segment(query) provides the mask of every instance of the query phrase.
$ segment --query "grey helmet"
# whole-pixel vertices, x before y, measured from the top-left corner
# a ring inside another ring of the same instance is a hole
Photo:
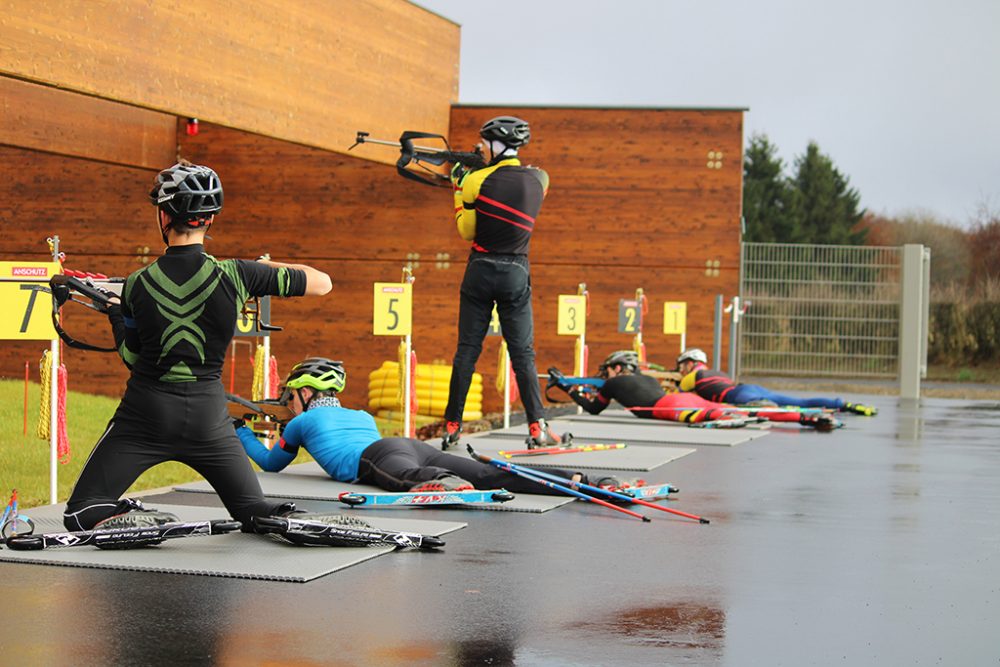
[[[619,350],[610,354],[599,367],[601,373],[606,375],[606,369],[611,367],[620,365],[625,367],[631,372],[637,371],[639,366],[639,358],[637,354],[634,350]]]
[[[529,143],[530,139],[530,127],[526,121],[512,116],[499,116],[486,122],[480,130],[480,136],[487,141],[498,141],[511,148],[518,148]]]
[[[149,194],[150,202],[164,211],[170,216],[172,224],[185,223],[190,227],[200,227],[205,225],[208,218],[221,211],[223,203],[223,192],[220,179],[214,170],[207,167],[181,162],[160,172],[156,177],[153,187]]]
[[[707,364],[707,356],[700,348],[691,348],[684,351],[677,359],[677,363],[678,365],[686,361],[692,361]]]

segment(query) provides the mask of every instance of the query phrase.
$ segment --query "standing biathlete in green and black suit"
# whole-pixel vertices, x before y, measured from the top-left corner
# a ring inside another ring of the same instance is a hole
[[[112,305],[109,315],[119,353],[131,372],[123,399],[85,465],[66,506],[63,523],[70,530],[143,526],[177,519],[173,515],[144,509],[138,501],[119,498],[141,473],[164,461],[178,461],[195,469],[214,487],[231,515],[250,530],[252,516],[274,514],[281,505],[267,502],[229,419],[221,373],[226,351],[233,336],[238,314],[247,297],[322,295],[332,289],[329,275],[307,266],[243,260],[217,260],[204,252],[203,239],[222,203],[222,188],[216,173],[207,167],[181,163],[159,173],[149,198],[158,207],[157,220],[167,248],[163,256],[127,278],[119,305]]]
[[[458,163],[452,171],[452,182],[455,187],[456,221],[461,238],[471,242],[471,250],[460,292],[457,349],[454,358],[447,406],[445,411],[446,431],[441,447],[447,449],[458,441],[467,394],[495,304],[529,426],[529,444],[540,446],[560,441],[545,424],[534,356],[529,247],[536,220],[548,188],[549,178],[545,171],[521,164],[517,156],[518,149],[530,141],[529,123],[515,117],[501,116],[488,121],[479,131],[490,147],[491,161],[486,167],[469,172]]]

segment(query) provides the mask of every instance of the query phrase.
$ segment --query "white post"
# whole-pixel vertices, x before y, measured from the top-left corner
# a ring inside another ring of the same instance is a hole
[[[57,470],[58,460],[58,370],[60,362],[59,357],[59,339],[53,339],[50,344],[50,430],[50,504],[56,504],[58,500],[58,474]]]
[[[510,424],[511,403],[510,386],[510,358],[509,353],[505,347],[503,369],[504,377],[504,413],[503,428],[509,428]]]
[[[576,368],[579,369],[580,376],[584,376],[586,373],[585,363],[586,349],[585,330],[579,337],[579,352],[576,364]],[[580,415],[584,412],[581,406],[577,405],[577,414]]]
[[[405,343],[405,356],[404,365],[401,370],[405,373],[404,382],[404,391],[403,410],[404,414],[403,423],[404,427],[403,432],[403,437],[409,438],[411,433],[410,427],[411,391],[411,335],[407,334],[404,339]]]
[[[262,344],[263,350],[263,354],[265,359],[264,364],[262,388],[262,396],[266,401],[270,396],[270,335],[264,335]]]
[[[52,340],[50,344],[50,480],[50,504],[56,504],[58,500],[58,390],[59,385],[58,376],[58,371],[60,363],[59,352],[59,341],[58,337]],[[59,241],[59,236],[55,235],[49,239],[53,262],[58,263],[60,258]]]
[[[924,321],[927,311],[927,306],[924,302],[926,292],[923,283],[925,275],[929,275],[929,270],[925,272],[924,265],[925,256],[923,246],[918,244],[905,244],[903,248],[901,286],[901,300],[899,330],[899,375],[900,399],[918,400],[920,395],[922,368],[925,363],[925,341],[921,340],[926,330]]]

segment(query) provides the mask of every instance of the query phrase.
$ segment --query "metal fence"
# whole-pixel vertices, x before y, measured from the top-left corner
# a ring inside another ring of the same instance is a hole
[[[740,320],[737,373],[751,375],[807,375],[815,377],[897,377],[899,363],[902,247],[836,246],[793,244],[743,243],[741,274],[741,297],[747,307]]]

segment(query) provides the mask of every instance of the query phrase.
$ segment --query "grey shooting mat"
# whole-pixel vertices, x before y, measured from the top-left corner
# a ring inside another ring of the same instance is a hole
[[[341,492],[370,493],[385,493],[383,489],[370,485],[345,483],[334,480],[315,462],[291,465],[283,471],[275,473],[261,472],[258,476],[265,497],[336,501]],[[409,506],[418,512],[428,509],[480,509],[484,510],[541,513],[572,502],[573,498],[569,496],[550,496],[530,494],[516,494],[515,499],[504,503],[482,503],[457,505]],[[209,493],[216,493],[206,481],[200,481],[175,487],[175,491]],[[345,511],[354,512],[356,516],[367,517],[369,512],[365,509],[351,510],[344,504]],[[379,509],[390,509],[382,505]],[[455,452],[465,456],[465,452]]]
[[[16,551],[0,547],[0,561],[79,567],[202,575],[293,582],[305,582],[394,551],[393,547],[302,547],[279,542],[270,537],[237,532],[223,535],[187,537],[167,540],[157,546],[127,550],[103,550],[90,546],[29,551]],[[440,536],[464,528],[466,523],[363,516],[376,528]],[[23,511],[36,523],[35,533],[66,531],[62,524],[63,505],[52,505]],[[178,506],[156,504],[156,509],[174,513],[183,521],[198,521],[229,518],[225,508]],[[409,549],[393,557],[425,557],[429,554]]]
[[[478,453],[522,466],[543,468],[548,467],[566,468],[570,470],[587,469],[633,471],[648,471],[697,451],[690,448],[682,448],[651,446],[643,446],[628,444],[626,448],[561,454],[520,456],[515,455],[508,459],[500,455],[499,451],[524,450],[526,446],[523,441],[508,437],[495,437],[495,432],[481,435],[471,435],[463,438],[462,442],[472,445]],[[586,444],[583,439],[576,439],[572,445],[581,445]],[[603,440],[606,445],[621,441]]]
[[[692,445],[735,446],[767,435],[767,430],[745,428],[727,429],[691,428],[660,420],[649,420],[633,417],[631,423],[625,421],[617,422],[579,417],[569,420],[561,417],[549,423],[556,433],[573,433],[575,445],[598,443],[611,444],[620,442],[645,445]],[[526,436],[526,428],[521,426],[490,432],[489,436],[523,441]],[[507,447],[521,449],[521,445],[515,446],[512,441]]]

